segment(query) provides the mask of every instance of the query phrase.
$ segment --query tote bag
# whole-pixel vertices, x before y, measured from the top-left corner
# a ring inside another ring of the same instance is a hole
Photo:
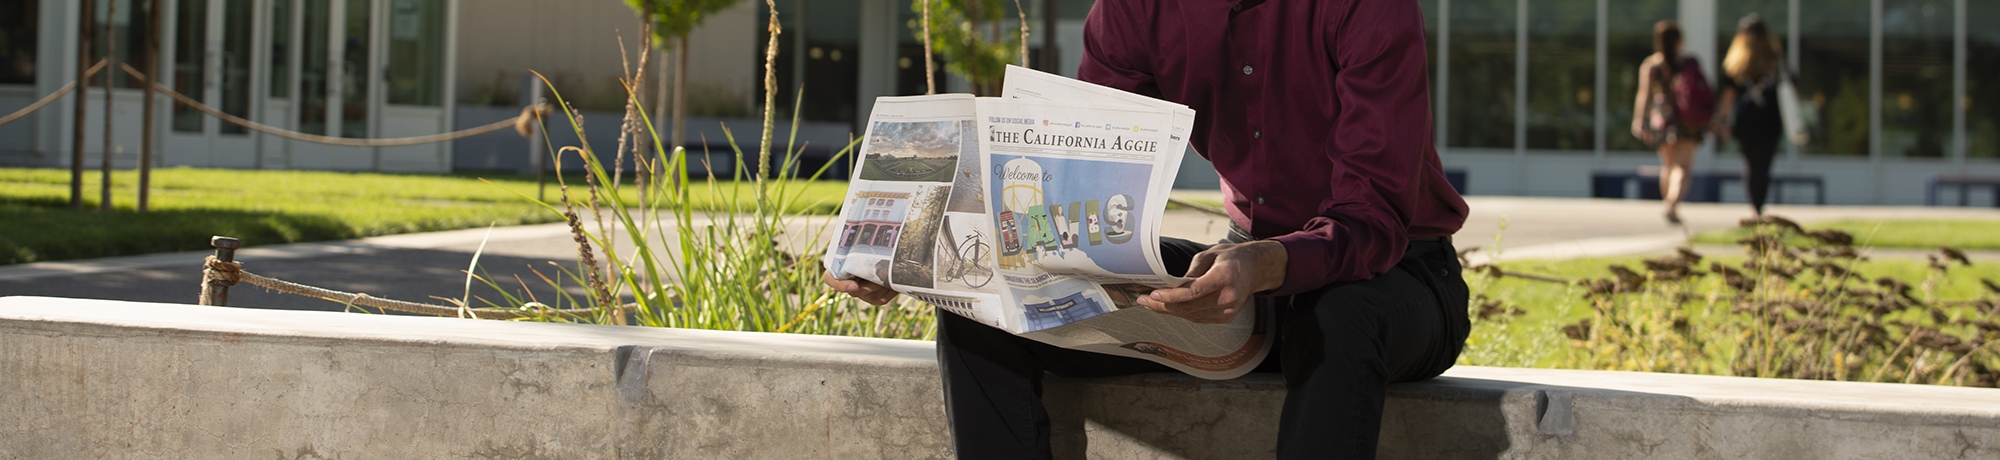
[[[1810,140],[1810,135],[1802,115],[1800,103],[1795,86],[1788,71],[1783,71],[1777,91],[1780,113],[1785,133],[1792,143],[1799,145],[1806,145]]]

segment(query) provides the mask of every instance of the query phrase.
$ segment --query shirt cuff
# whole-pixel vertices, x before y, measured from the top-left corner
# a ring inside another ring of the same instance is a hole
[[[1297,232],[1270,238],[1283,244],[1287,253],[1286,270],[1283,283],[1280,287],[1260,294],[1264,295],[1279,296],[1299,294],[1324,286],[1330,268],[1327,264],[1328,243],[1309,233]]]

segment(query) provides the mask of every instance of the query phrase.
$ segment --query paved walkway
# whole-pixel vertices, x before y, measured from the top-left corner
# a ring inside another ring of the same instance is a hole
[[[535,271],[553,278],[559,270],[551,263],[573,268],[575,249],[566,228],[561,223],[492,229],[477,229],[369,238],[349,241],[253,247],[238,252],[248,270],[268,276],[327,288],[404,300],[444,303],[432,297],[458,299],[467,294],[497,300],[496,291],[476,281],[468,291],[464,271],[477,251],[482,270],[516,295],[529,291],[547,304],[556,292],[536,276]],[[1459,247],[1481,246],[1474,260],[1583,257],[1666,252],[1683,243],[1691,233],[1732,227],[1749,212],[1743,204],[1684,204],[1684,227],[1666,225],[1658,201],[1499,197],[1469,197],[1473,212],[1455,240]],[[199,291],[200,262],[207,251],[0,266],[0,296],[33,295],[161,302],[193,303]],[[1847,218],[2000,219],[2000,211],[1978,208],[1799,206],[1779,205],[1770,212],[1805,223]],[[1163,234],[1200,241],[1217,241],[1227,232],[1226,220],[1193,211],[1172,211],[1163,223]],[[286,309],[341,310],[341,304],[276,293],[246,285],[231,290],[231,305]],[[823,227],[824,217],[795,223],[801,236]],[[1219,199],[1214,193],[1179,193],[1186,197]],[[1974,259],[2000,260],[2000,253],[1980,253]],[[801,246],[806,238],[798,237],[791,244]]]

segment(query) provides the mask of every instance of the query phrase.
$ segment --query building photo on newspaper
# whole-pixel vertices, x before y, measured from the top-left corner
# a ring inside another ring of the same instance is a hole
[[[1190,280],[1167,272],[1159,254],[1160,224],[1195,114],[1185,106],[1010,65],[999,98],[954,94],[878,98],[868,121],[847,196],[823,261],[834,276],[867,280],[995,328],[1060,347],[1152,360],[1204,379],[1229,379],[1252,370],[1270,350],[1269,312],[1251,307],[1226,324],[1200,324],[1140,307],[1129,299],[1150,289],[1182,285]]]

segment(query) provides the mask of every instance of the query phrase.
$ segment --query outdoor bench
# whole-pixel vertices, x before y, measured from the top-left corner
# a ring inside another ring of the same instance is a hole
[[[1969,188],[1984,186],[1993,191],[1993,207],[2000,208],[2000,176],[1988,176],[1948,174],[1935,176],[1928,181],[1926,205],[1931,206],[1939,206],[1939,199],[1940,189],[1944,187],[1957,187],[1960,206],[1966,206],[1970,204]]]
[[[1636,182],[1637,198],[1656,200],[1662,197],[1658,184],[1661,168],[1649,166],[1630,171],[1593,171],[1592,176],[1592,198],[1629,198],[1631,194],[1627,193],[1628,184]],[[1683,198],[1686,202],[1720,202],[1725,183],[1744,181],[1743,172],[1727,171],[1698,171],[1692,173],[1691,183]],[[1812,187],[1814,194],[1814,204],[1825,205],[1826,188],[1823,177],[1816,174],[1787,174],[1773,173],[1771,180],[1771,203],[1783,203],[1786,187],[1795,185]]]

